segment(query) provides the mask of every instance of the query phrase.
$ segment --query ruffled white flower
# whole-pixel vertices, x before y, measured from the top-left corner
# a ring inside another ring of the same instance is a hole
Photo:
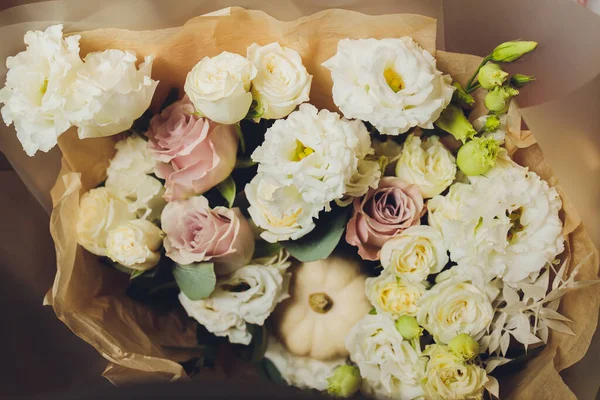
[[[398,278],[414,282],[421,282],[427,279],[427,275],[439,273],[445,266],[449,260],[443,238],[438,230],[430,226],[412,226],[384,244],[381,250],[380,260],[383,267],[386,271],[389,271]]]
[[[489,138],[494,138],[499,145],[503,145],[505,141],[506,135],[506,125],[508,117],[508,114],[502,114],[497,117],[500,119],[501,126],[494,132],[487,132],[483,134],[484,137]],[[484,127],[486,122],[490,115],[484,115],[474,120],[472,123],[473,126],[476,131],[480,131]]]
[[[412,134],[405,141],[401,155],[396,166],[396,175],[407,183],[416,185],[424,198],[430,198],[438,195],[451,185],[454,180],[457,170],[456,161],[454,157],[450,152],[440,141],[438,136],[432,136],[424,140]]]
[[[286,186],[280,187],[272,184],[264,179],[263,175],[259,172],[245,188],[246,196],[250,205],[248,211],[253,221],[259,228],[264,229],[260,236],[265,240],[272,243],[287,240],[295,240],[305,235],[313,230],[315,226],[314,219],[324,207],[323,205],[307,203],[295,186]]]
[[[412,399],[421,398],[424,392],[419,384],[424,376],[427,359],[422,356],[418,347],[414,347],[412,343],[403,339],[395,327],[394,322],[388,315],[378,314],[376,315],[367,315],[352,328],[346,339],[346,345],[352,360],[359,368],[366,390],[380,398],[405,399]]]
[[[305,103],[300,106],[298,111],[291,113],[286,120],[278,120],[267,130],[263,144],[252,155],[252,159],[259,163],[258,171],[264,174],[265,179],[278,186],[296,186],[306,202],[326,206],[331,200],[342,198],[351,179],[358,170],[358,165],[364,153],[364,144],[369,142],[369,134],[362,122],[345,120],[335,113],[324,110],[318,111],[314,106]]]
[[[400,158],[402,149],[402,145],[399,144],[390,137],[388,137],[385,142],[383,142],[377,139],[372,139],[372,146],[374,150],[375,157],[380,160],[382,160],[381,164],[384,166],[384,175],[395,175],[395,171],[397,163]]]
[[[359,160],[357,168],[347,184],[346,184],[344,200],[337,201],[338,204],[344,206],[350,204],[354,197],[360,197],[367,193],[370,188],[374,189],[378,187],[378,183],[382,176],[382,162],[385,161],[376,156],[374,150],[371,145],[371,138],[366,129],[359,129],[357,137],[359,142],[355,153]]]
[[[263,111],[261,118],[270,119],[278,119],[286,117],[300,104],[309,100],[309,94],[312,80],[312,76],[308,73],[302,62],[302,58],[297,51],[280,45],[276,42],[263,46],[254,43],[247,48],[247,58],[257,67],[257,74],[252,83],[252,91],[253,97],[258,103],[259,108]]]
[[[245,57],[229,52],[224,52],[214,57],[206,57],[196,64],[186,77],[184,89],[197,110],[203,115],[216,122],[223,124],[235,124],[244,118],[248,112],[252,102],[252,96],[250,92],[251,82],[257,75],[256,67]]]
[[[63,39],[62,25],[52,25],[44,31],[28,31],[23,39],[28,48],[13,57],[7,57],[6,64],[8,70],[5,86],[0,92],[0,103],[4,104],[1,111],[3,119],[6,125],[14,124],[18,138],[27,154],[32,157],[38,150],[47,152],[57,144],[57,138],[72,125],[65,111],[66,104],[71,92],[74,79],[82,62],[79,56],[79,42],[80,36],[76,35]]]
[[[447,346],[437,345],[429,345],[423,353],[429,357],[427,367],[427,371],[423,386],[428,399],[437,400],[453,400],[457,399],[474,400],[479,400],[483,398],[483,394],[488,377],[485,370],[474,364],[466,363],[457,357],[449,350]]]
[[[80,198],[79,212],[76,229],[78,243],[92,253],[101,256],[106,256],[106,251],[108,232],[125,222],[135,219],[135,214],[129,210],[127,202],[116,195],[105,186],[90,190]]]
[[[437,343],[447,344],[452,338],[461,333],[466,333],[476,339],[484,334],[494,315],[494,310],[486,293],[470,283],[449,279],[435,285],[422,296],[418,304],[419,309],[417,315],[418,322],[433,335]]]
[[[149,106],[158,82],[151,79],[153,57],[147,56],[137,69],[137,58],[135,53],[129,51],[113,50],[90,53],[85,57],[83,66],[78,72],[77,80],[74,84],[73,95],[70,101],[69,108],[71,112],[70,116],[74,125],[78,127],[79,138],[101,137],[114,135],[129,129],[133,124],[134,120],[140,117]]]
[[[107,248],[106,255],[112,260],[128,268],[143,271],[150,269],[156,266],[160,260],[160,250],[165,235],[163,231],[155,225],[147,220],[141,219],[134,220],[125,222],[108,232],[106,243]]]
[[[426,291],[426,286],[421,282],[413,282],[396,277],[390,270],[385,270],[382,274],[374,278],[367,278],[365,282],[365,289],[367,297],[378,313],[384,313],[390,315],[394,320],[405,315],[412,316],[416,316],[418,309],[417,303]]]
[[[327,390],[328,386],[327,378],[333,375],[335,369],[339,366],[345,364],[345,358],[328,361],[322,361],[306,357],[296,356],[286,350],[284,346],[277,341],[272,335],[269,339],[268,346],[264,357],[268,359],[273,363],[280,373],[283,379],[290,385],[303,389],[315,389],[321,391]]]
[[[129,203],[129,211],[136,212],[139,217],[148,219],[152,221],[160,219],[160,215],[166,203],[163,197],[165,189],[160,180],[148,175],[154,171],[155,161],[150,152],[145,141],[137,135],[132,135],[114,145],[117,150],[107,170],[107,179],[104,185],[118,196],[125,200]]]
[[[358,119],[368,121],[372,124],[383,134],[394,135],[405,133],[412,127],[418,126],[432,130],[434,121],[438,119],[442,111],[450,102],[454,89],[451,85],[451,78],[437,70],[435,58],[409,37],[402,38],[342,40],[338,43],[337,53],[322,65],[331,71],[333,82],[333,99],[346,118]]]
[[[438,195],[427,202],[428,218],[428,222],[429,226],[433,227],[442,232],[444,227],[447,223],[447,221],[456,221],[461,219],[461,206],[471,195],[473,188],[470,184],[460,183],[455,183],[450,188],[448,193],[444,196]]]

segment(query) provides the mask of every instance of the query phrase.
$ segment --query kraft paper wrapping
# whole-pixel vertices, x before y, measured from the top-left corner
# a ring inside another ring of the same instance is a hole
[[[55,309],[57,316],[79,336],[95,347],[110,363],[104,374],[116,384],[149,380],[175,380],[185,378],[185,374],[178,362],[191,354],[172,354],[165,346],[188,346],[194,341],[193,324],[178,312],[168,315],[160,315],[124,295],[127,277],[100,264],[97,258],[77,246],[74,232],[77,215],[79,195],[103,181],[116,138],[79,140],[71,130],[60,137],[59,146],[63,156],[62,170],[52,194],[51,232],[56,244],[58,270],[55,282],[45,301]],[[115,29],[105,29],[82,32],[82,56],[90,51],[117,48],[137,51],[139,57],[152,54],[156,56],[152,77],[161,81],[153,107],[159,105],[171,86],[181,87],[188,71],[202,57],[226,50],[244,54],[246,46],[254,42],[262,44],[277,41],[299,51],[310,73],[314,75],[311,100],[317,107],[334,109],[331,99],[331,78],[319,64],[334,54],[337,41],[342,38],[411,36],[424,47],[433,52],[436,46],[436,20],[416,15],[388,15],[373,17],[347,11],[331,10],[290,22],[281,22],[261,12],[233,8],[230,16],[208,16],[194,18],[181,28],[137,32]],[[548,346],[539,356],[528,363],[525,369],[501,382],[502,397],[521,398],[571,398],[575,397],[557,373],[581,359],[587,350],[596,326],[600,297],[597,287],[592,286],[572,292],[563,298],[561,312],[572,320],[576,337],[552,332]],[[572,268],[584,259],[588,259],[579,279],[596,279],[598,275],[598,254],[571,202],[546,163],[540,149],[529,132],[520,130],[520,112],[513,106],[508,140],[516,160],[539,174],[559,190],[563,199],[565,234],[569,244],[564,256]],[[480,58],[461,54],[437,52],[438,67],[464,83],[479,63]]]

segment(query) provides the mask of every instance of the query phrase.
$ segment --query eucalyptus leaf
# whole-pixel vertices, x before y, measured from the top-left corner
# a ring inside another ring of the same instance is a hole
[[[130,280],[132,280],[144,274],[146,272],[142,270],[133,270],[130,276]]]
[[[257,258],[270,257],[276,255],[280,251],[282,247],[279,243],[273,243],[267,242],[263,240],[256,240],[255,243],[255,250],[252,258]]]
[[[176,264],[173,270],[173,275],[179,288],[189,299],[194,301],[203,299],[209,297],[215,288],[216,280],[216,276],[214,272],[214,263],[194,263],[187,265],[182,265]]]
[[[314,230],[298,240],[281,242],[282,246],[287,249],[292,256],[302,262],[307,262],[325,259],[334,251],[340,240],[345,229],[348,217],[349,207],[343,207],[333,206],[331,211],[326,213],[321,213],[320,217],[316,222],[316,226]]]
[[[240,123],[238,123],[234,125],[236,132],[239,138],[239,142],[241,153],[241,154],[245,154],[246,152],[246,146],[244,136],[241,127]]]
[[[220,193],[227,202],[230,209],[232,207],[235,199],[236,193],[236,184],[232,177],[228,176],[224,181],[217,185],[217,189],[218,189]]]
[[[238,158],[236,161],[236,163],[234,169],[240,169],[249,168],[257,164],[258,163],[250,159],[246,159]]]
[[[258,370],[261,376],[266,378],[276,384],[282,386],[287,386],[287,382],[284,380],[279,371],[272,361],[267,358],[263,358],[263,359],[258,365]]]

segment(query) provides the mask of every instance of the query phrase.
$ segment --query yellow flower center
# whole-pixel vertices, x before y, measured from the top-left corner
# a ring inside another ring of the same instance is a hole
[[[306,146],[302,143],[300,141],[296,140],[296,147],[292,160],[297,162],[302,160],[307,157],[313,153],[314,153],[314,149],[311,148]]]
[[[47,91],[48,87],[48,79],[45,79],[43,84],[40,90],[43,96]]]
[[[274,227],[288,227],[292,226],[296,223],[298,215],[302,212],[302,208],[301,208],[290,214],[284,216],[280,218],[272,214],[267,211],[265,212],[265,216],[270,224]]]
[[[386,81],[390,88],[396,93],[404,88],[404,83],[401,75],[391,68],[385,69],[383,74]]]
[[[519,207],[511,212],[506,214],[511,222],[511,226],[507,234],[507,239],[509,243],[515,238],[516,234],[522,231],[524,227],[521,223],[521,219],[523,212],[523,207]]]

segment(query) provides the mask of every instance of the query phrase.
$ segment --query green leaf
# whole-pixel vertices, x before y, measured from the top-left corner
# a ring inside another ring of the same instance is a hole
[[[250,361],[254,363],[260,362],[264,358],[264,354],[266,353],[268,342],[268,337],[266,328],[264,325],[262,326],[251,324],[248,328],[252,336],[251,349],[251,354]]]
[[[281,250],[282,246],[278,243],[270,243],[263,240],[256,240],[255,243],[255,249],[254,253],[253,258],[257,258],[270,257],[275,255]]]
[[[142,270],[133,270],[130,276],[130,280],[132,280],[144,274],[146,272]]]
[[[232,177],[230,176],[216,186],[222,196],[228,203],[230,209],[233,205],[236,194],[236,184]]]
[[[314,230],[305,236],[295,241],[287,241],[281,242],[282,246],[287,249],[292,256],[302,262],[308,262],[327,258],[333,252],[340,240],[345,229],[348,217],[349,207],[343,207],[333,206],[331,211],[327,213],[322,213],[320,219],[316,222],[316,226]]]
[[[266,358],[262,358],[264,359],[258,365],[258,370],[260,375],[278,385],[283,386],[287,386],[287,382],[282,378],[281,374],[277,368],[272,361]]]
[[[206,262],[204,263],[195,263],[187,265],[182,265],[176,264],[173,270],[173,275],[180,290],[191,300],[200,300],[209,297],[215,288],[216,278],[214,271],[214,264]]]
[[[242,169],[251,167],[257,164],[258,163],[250,159],[237,159],[236,162],[234,169]]]
[[[246,150],[246,146],[244,136],[241,127],[240,123],[239,122],[234,125],[235,129],[240,141],[239,145],[240,145],[241,154],[245,154]]]
[[[264,113],[264,109],[261,105],[257,100],[253,100],[251,104],[251,106],[245,118],[246,119],[254,120],[261,117]]]
[[[369,315],[377,315],[377,312],[374,306],[369,312]]]

